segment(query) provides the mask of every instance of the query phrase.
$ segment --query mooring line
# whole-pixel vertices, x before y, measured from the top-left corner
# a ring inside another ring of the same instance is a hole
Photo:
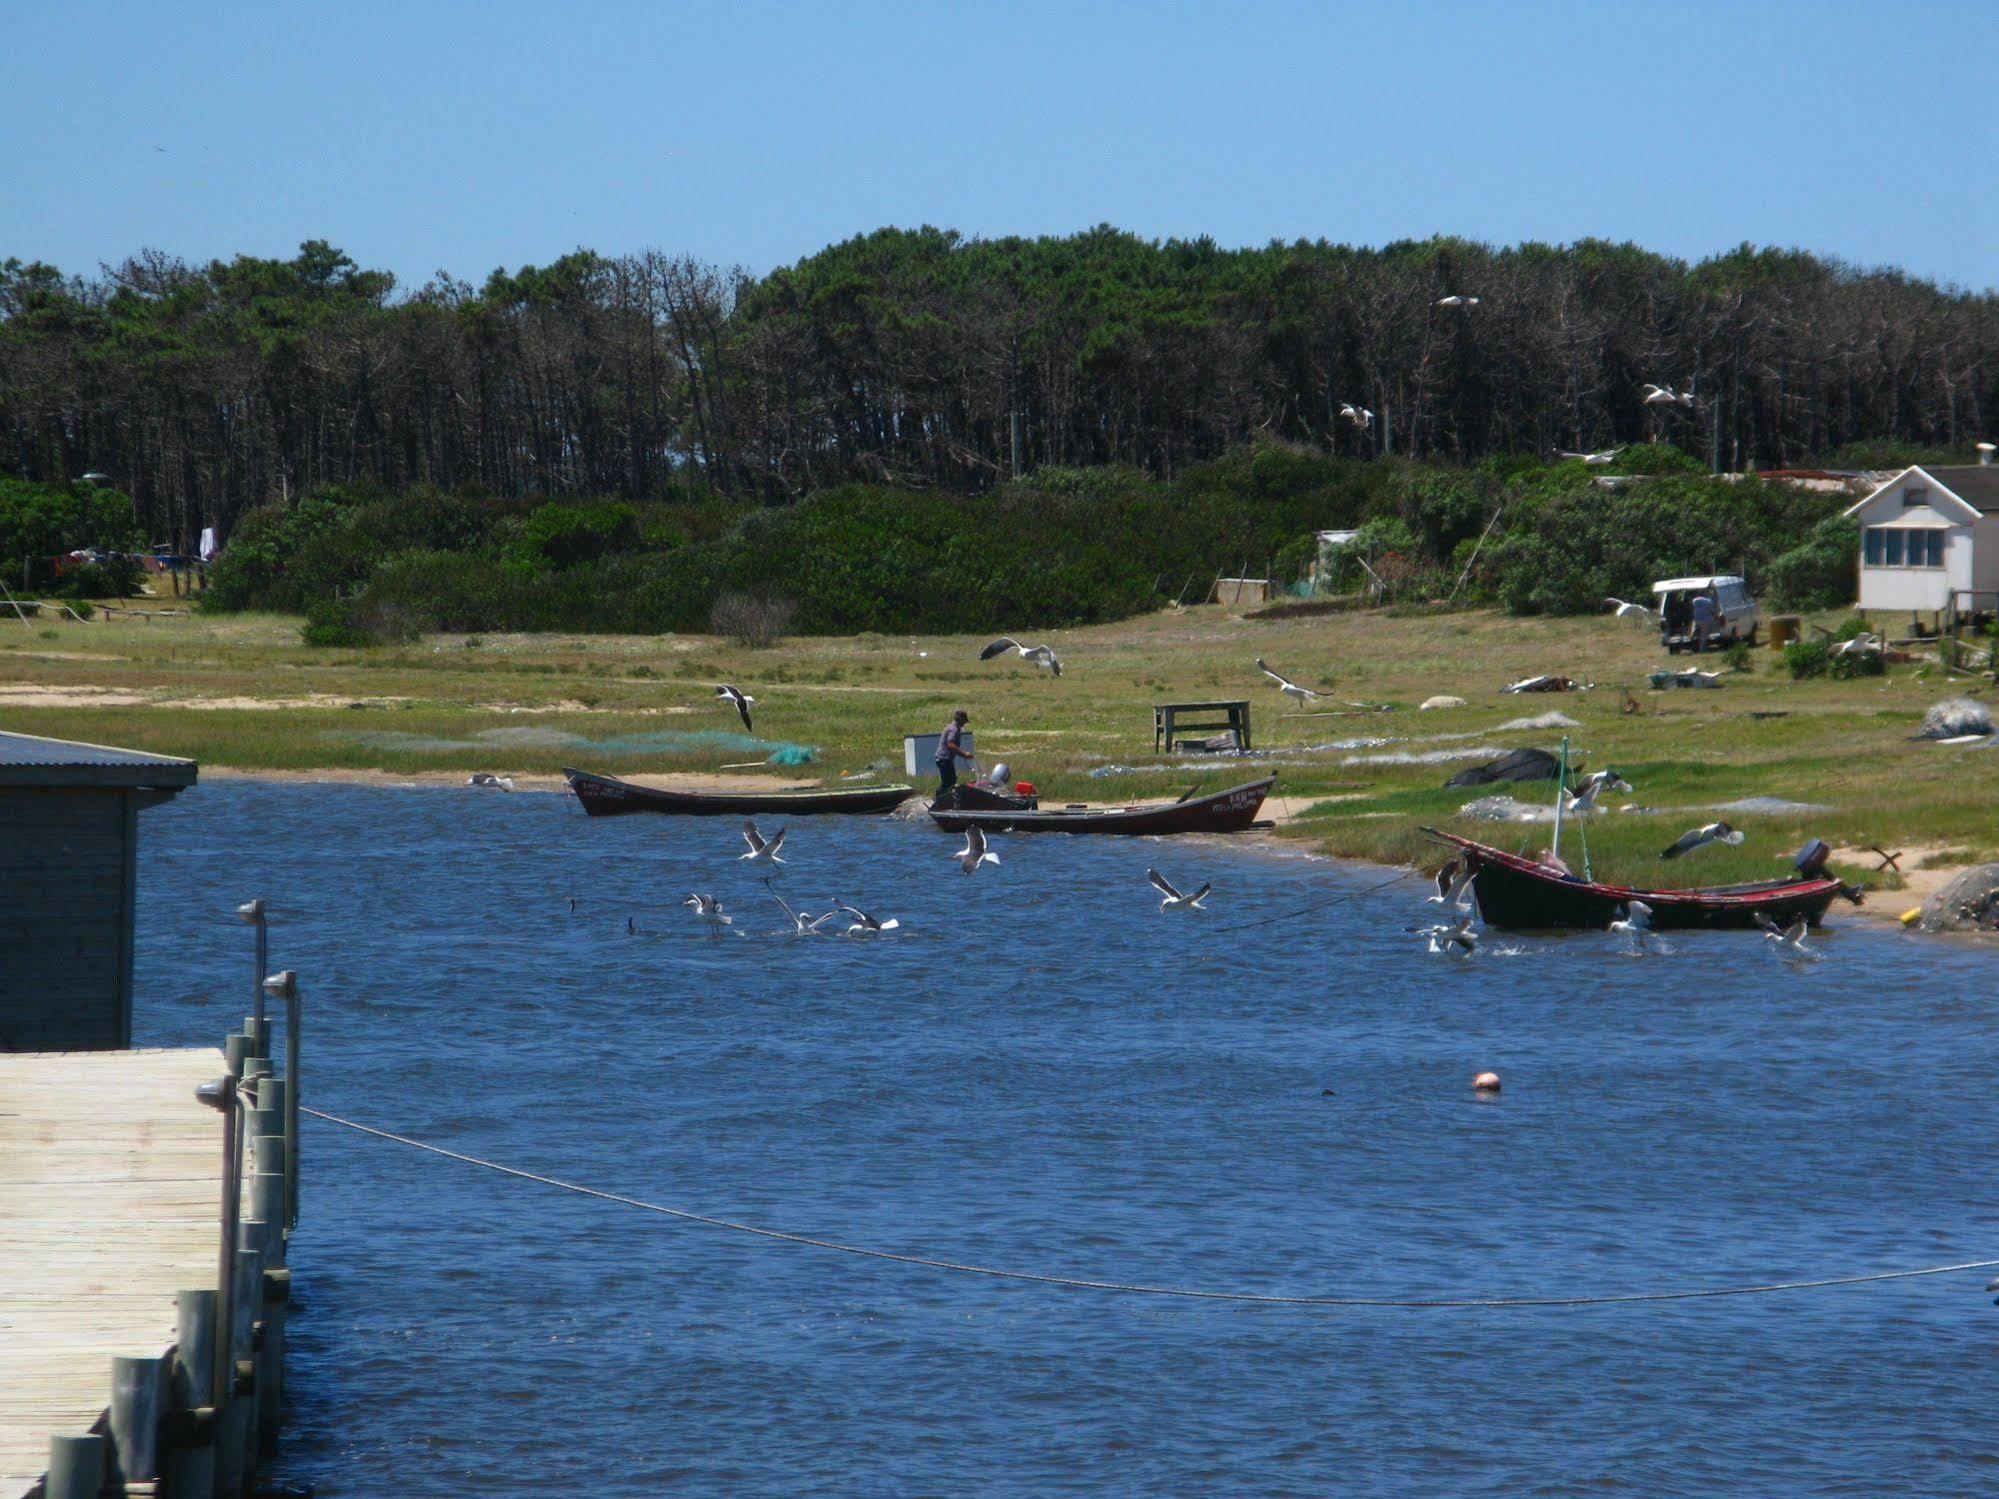
[[[1134,1295],[1246,1304],[1367,1308],[1449,1309],[1578,1307],[1695,1300],[1830,1288],[1908,1279],[1999,1267],[1999,1259],[1855,1275],[1695,1289],[1678,1289],[1594,1295],[1487,1297],[1395,1297],[1296,1295],[1207,1289],[1080,1278],[1002,1268],[881,1249],[768,1228],[670,1206],[513,1167],[300,1105],[299,1112],[345,1128],[511,1177],[709,1227],[858,1257],[1003,1280]]]
[[[1296,919],[1379,891],[1410,878],[1416,871],[1404,868],[1383,881],[1359,890],[1347,891],[1299,909],[1257,919],[1233,924],[1215,929],[1218,935],[1249,929],[1276,922]]]

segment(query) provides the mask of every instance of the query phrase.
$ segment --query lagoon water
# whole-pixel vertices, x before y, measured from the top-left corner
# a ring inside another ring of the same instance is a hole
[[[302,973],[308,1104],[517,1166],[680,1207],[890,1249],[1076,1277],[1282,1294],[1416,1296],[1598,1294],[1824,1276],[1999,1257],[1999,966],[1988,953],[1918,941],[1835,910],[1820,964],[1793,970],[1745,935],[1678,936],[1671,955],[1629,958],[1612,938],[1581,934],[1462,964],[1428,956],[1400,928],[1429,914],[1417,881],[1287,922],[1238,927],[1375,883],[1380,874],[1222,842],[1004,838],[1001,867],[962,877],[927,823],[797,819],[779,887],[806,908],[840,895],[907,928],[887,940],[787,938],[727,819],[587,819],[563,796],[212,781],[143,821],[138,1043],[211,1044],[247,1010],[252,946],[230,909],[253,894],[272,903],[273,963]],[[1989,1398],[1999,1327],[1982,1271],[1831,1290],[1680,1303],[1539,1310],[1339,1309],[1174,1300],[989,1280],[753,1239],[509,1179],[307,1119],[287,1427],[276,1475],[329,1495],[978,1494],[1989,1494],[1999,1478]],[[1207,918],[1157,915],[1145,865],[1217,888]],[[694,889],[719,893],[739,924],[713,939],[675,902]],[[1468,1079],[1487,1066],[1505,1074],[1500,1099],[1475,1098]]]

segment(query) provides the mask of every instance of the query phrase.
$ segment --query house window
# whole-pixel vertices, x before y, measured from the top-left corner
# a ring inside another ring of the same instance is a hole
[[[1863,562],[1868,567],[1913,568],[1944,568],[1947,532],[1943,529],[1871,527],[1863,532]]]
[[[1904,509],[1923,507],[1927,504],[1927,490],[1922,487],[1914,487],[1903,490],[1902,503]]]

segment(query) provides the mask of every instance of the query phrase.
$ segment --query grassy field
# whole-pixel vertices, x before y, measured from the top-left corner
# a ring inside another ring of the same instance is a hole
[[[1402,617],[1376,612],[1269,621],[1210,606],[1043,636],[1063,657],[1058,680],[1010,656],[980,663],[981,637],[804,638],[756,651],[704,637],[446,636],[375,650],[308,650],[293,619],[263,616],[0,627],[0,725],[13,730],[151,748],[246,771],[552,772],[569,763],[625,774],[704,773],[767,758],[780,743],[811,746],[813,763],[767,776],[826,778],[867,768],[900,779],[902,734],[938,729],[955,706],[970,710],[982,761],[1005,760],[1054,800],[1129,801],[1248,778],[1242,762],[1185,755],[1167,766],[1151,751],[1153,702],[1248,697],[1257,745],[1275,764],[1284,834],[1328,852],[1391,862],[1437,861],[1418,825],[1438,822],[1509,848],[1542,848],[1548,828],[1475,822],[1459,810],[1481,792],[1442,788],[1451,773],[1502,749],[1572,740],[1576,760],[1622,771],[1648,815],[1609,810],[1586,827],[1595,874],[1663,885],[1770,875],[1808,834],[1845,848],[1906,849],[1931,872],[1999,855],[1999,753],[1910,740],[1925,707],[1945,696],[1991,690],[1976,677],[1951,686],[1936,666],[1904,665],[1872,680],[1793,682],[1769,649],[1717,691],[1650,691],[1645,675],[1668,660],[1647,628],[1606,619],[1518,620],[1487,612]],[[1656,854],[1688,827],[1719,817],[1745,829],[1747,842],[1662,865]],[[1330,690],[1316,713],[1297,712],[1253,666],[1259,654],[1295,680]],[[1597,683],[1585,693],[1502,696],[1506,682],[1545,671]],[[754,741],[711,692],[716,682],[736,682],[758,698]],[[1810,804],[1823,810],[1726,810],[1752,796]],[[1841,868],[1879,887],[1897,884],[1856,853]],[[1504,728],[1555,711],[1575,727]],[[1417,711],[1435,693],[1463,697],[1464,707]],[[1546,784],[1515,788],[1525,801],[1546,802]]]

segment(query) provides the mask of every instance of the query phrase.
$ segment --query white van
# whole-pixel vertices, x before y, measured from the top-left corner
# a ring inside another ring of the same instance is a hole
[[[1756,646],[1761,613],[1741,576],[1717,575],[1669,579],[1652,585],[1661,626],[1661,640],[1671,653],[1694,648],[1693,599],[1702,594],[1713,600],[1717,611],[1711,641],[1726,644],[1741,641]]]

